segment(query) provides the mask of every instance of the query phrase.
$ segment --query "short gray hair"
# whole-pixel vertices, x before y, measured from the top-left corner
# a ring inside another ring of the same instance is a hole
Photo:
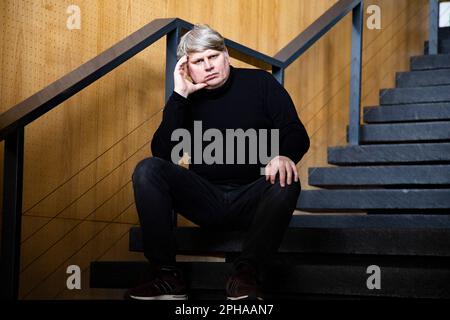
[[[193,29],[187,32],[180,40],[177,50],[177,58],[179,59],[183,56],[191,53],[204,51],[210,49],[221,51],[225,51],[226,49],[224,39],[221,34],[216,31],[205,24],[196,24]]]

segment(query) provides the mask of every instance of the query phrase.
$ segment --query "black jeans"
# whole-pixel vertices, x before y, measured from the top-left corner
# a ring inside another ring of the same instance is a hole
[[[280,186],[278,175],[274,185],[263,176],[248,185],[220,185],[212,183],[190,170],[157,157],[149,157],[138,163],[132,177],[136,205],[143,233],[144,253],[146,257],[150,262],[161,265],[175,265],[176,243],[173,231],[174,226],[173,215],[174,210],[201,227],[222,231],[247,230],[241,255],[233,262],[235,266],[242,261],[250,262],[259,268],[263,266],[267,261],[278,249],[296,206],[300,191],[300,182],[294,182],[290,185]]]

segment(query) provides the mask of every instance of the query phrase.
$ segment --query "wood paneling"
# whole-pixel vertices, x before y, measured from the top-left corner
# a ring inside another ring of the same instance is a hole
[[[128,252],[127,230],[138,222],[130,178],[136,162],[150,155],[150,141],[161,120],[164,95],[165,40],[160,40],[115,70],[74,96],[57,108],[26,127],[25,146],[22,252],[21,298],[32,299],[122,298],[123,290],[88,289],[89,263],[93,260],[144,260],[142,254]],[[269,55],[273,55],[335,3],[336,0],[306,1],[273,0],[195,1],[182,0],[75,1],[81,10],[81,30],[66,29],[67,8],[73,1],[4,0],[0,2],[0,51],[2,72],[0,76],[0,113],[6,110],[100,53],[153,19],[159,18],[178,17],[194,23],[207,23],[226,37]],[[307,188],[307,167],[326,166],[327,146],[344,145],[348,113],[350,37],[351,17],[347,16],[286,70],[286,87],[295,102],[297,110],[311,137],[311,149],[299,165],[303,188]],[[362,105],[378,105],[379,89],[394,86],[395,72],[408,70],[410,56],[422,54],[427,26],[427,0],[368,0],[365,5],[376,4],[381,7],[382,30],[364,30]],[[65,269],[73,263],[82,268],[82,290],[67,290]],[[244,63],[232,60],[232,65],[247,67]],[[180,218],[181,225],[190,223]]]

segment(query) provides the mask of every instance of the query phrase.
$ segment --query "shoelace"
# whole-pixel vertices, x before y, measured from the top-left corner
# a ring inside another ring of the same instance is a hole
[[[229,282],[227,290],[229,294],[230,294],[234,295],[236,287],[237,287],[237,282],[234,278],[231,282]]]
[[[234,295],[235,294],[237,290],[239,285],[242,281],[236,278],[234,278],[228,283],[228,287],[227,290],[230,294]],[[256,283],[251,283],[254,284],[256,287]]]
[[[173,285],[172,285],[168,282],[167,281],[160,278],[156,278],[153,283],[153,286],[160,291],[166,293],[173,292],[175,288],[174,287]]]

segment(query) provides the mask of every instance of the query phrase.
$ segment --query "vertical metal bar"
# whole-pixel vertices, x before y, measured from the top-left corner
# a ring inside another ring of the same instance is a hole
[[[174,89],[174,83],[173,74],[177,61],[177,48],[179,41],[180,32],[180,28],[178,27],[172,31],[167,34],[166,43],[166,60],[165,83],[165,101],[167,102]]]
[[[165,101],[167,102],[174,89],[174,79],[173,75],[174,71],[177,61],[177,49],[179,41],[180,33],[180,29],[178,26],[176,29],[168,33],[166,37],[166,59],[165,82]],[[172,217],[173,225],[176,226],[177,224],[177,212],[174,210],[172,210]]]
[[[439,1],[437,0],[429,0],[429,35],[428,50],[428,54],[438,54],[438,39],[439,17]]]
[[[277,66],[272,66],[272,74],[280,84],[284,86],[284,68],[276,67]]]
[[[22,211],[23,170],[24,148],[24,129],[23,127],[10,134],[5,140],[4,165],[3,198],[2,232],[1,253],[1,298],[4,300],[14,300],[18,298],[20,266],[21,221]]]
[[[360,114],[361,92],[361,79],[362,57],[362,45],[364,6],[363,0],[353,9],[352,16],[352,36],[351,59],[350,97],[349,131],[349,144],[354,145],[358,145],[360,140]]]

